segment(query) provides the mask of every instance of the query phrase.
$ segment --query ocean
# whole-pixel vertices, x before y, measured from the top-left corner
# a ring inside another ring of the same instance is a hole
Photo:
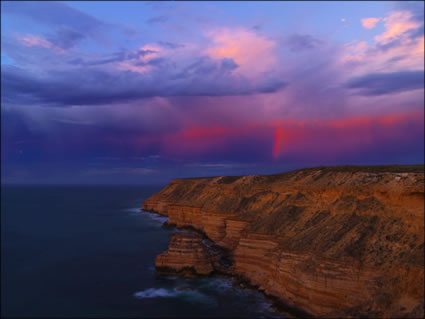
[[[215,277],[191,278],[155,274],[154,263],[156,255],[166,250],[172,230],[163,228],[162,225],[166,218],[140,210],[142,202],[153,193],[159,190],[162,186],[31,186],[1,185],[1,317],[70,317],[75,318],[102,317],[123,318],[138,317],[197,317],[282,318],[260,292],[233,287],[230,279]],[[179,290],[183,287],[191,287],[191,290]]]

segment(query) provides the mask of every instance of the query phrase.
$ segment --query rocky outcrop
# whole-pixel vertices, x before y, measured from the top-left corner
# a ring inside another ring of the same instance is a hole
[[[276,296],[287,305],[300,309],[313,316],[336,317],[346,316],[393,317],[423,317],[424,294],[424,166],[349,167],[311,168],[277,175],[261,176],[219,177],[175,180],[143,203],[143,209],[169,216],[169,222],[180,227],[193,227],[225,250],[233,264],[228,269],[234,274],[245,278],[269,295]],[[193,244],[172,237],[169,250],[159,256],[158,266],[180,269],[199,263],[203,274],[212,272],[205,264],[206,256],[210,253],[200,240]],[[210,259],[210,267],[217,271],[219,263]]]
[[[203,237],[195,233],[188,233],[176,232],[172,234],[169,245],[168,250],[156,257],[155,264],[156,268],[159,272],[209,275],[213,270],[212,261],[211,257],[208,253],[207,248],[202,243]]]

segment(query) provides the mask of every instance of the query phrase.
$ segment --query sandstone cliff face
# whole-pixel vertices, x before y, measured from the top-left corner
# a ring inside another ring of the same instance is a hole
[[[169,222],[180,226],[190,226],[204,233],[208,238],[229,251],[233,262],[231,271],[248,279],[267,293],[278,297],[287,304],[303,310],[315,316],[326,316],[423,317],[424,297],[424,179],[423,166],[410,167],[347,167],[307,169],[271,176],[222,177],[175,180],[144,202],[143,209],[169,216]],[[170,257],[158,257],[156,264],[178,269],[182,266]],[[167,256],[173,255],[179,244],[174,246],[172,238]],[[209,273],[205,265],[200,261],[201,273]],[[191,263],[196,264],[197,259],[191,257]],[[201,251],[195,244],[193,250]]]
[[[156,268],[164,272],[174,272],[191,273],[203,275],[208,275],[215,269],[213,269],[211,256],[209,255],[205,246],[201,244],[203,238],[199,235],[195,233],[172,233],[168,250],[156,257],[155,264]]]

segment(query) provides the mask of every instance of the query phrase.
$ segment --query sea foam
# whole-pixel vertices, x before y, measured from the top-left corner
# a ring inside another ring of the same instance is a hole
[[[205,303],[211,306],[213,306],[217,304],[214,298],[206,295],[195,290],[188,291],[184,290],[178,290],[178,288],[171,289],[161,288],[150,288],[145,290],[134,293],[134,297],[139,299],[152,298],[182,298],[185,302],[196,303],[200,302]]]
[[[132,213],[130,214],[132,215],[137,215],[141,213],[142,211],[140,207],[136,207],[134,208],[128,208],[124,209],[124,211]]]
[[[146,215],[151,219],[158,222],[163,223],[167,221],[168,219],[168,217],[161,216],[154,213],[148,212],[143,210],[139,210],[144,214]]]
[[[152,220],[156,222],[158,222],[162,224],[168,220],[168,217],[160,216],[160,215],[143,210],[139,207],[135,207],[133,208],[127,208],[123,210],[127,212],[128,212],[132,215],[140,215],[142,214],[148,217]]]
[[[174,297],[178,295],[177,291],[171,290],[173,291],[163,288],[150,288],[139,292],[137,292],[133,295],[137,298],[147,298],[166,297]]]

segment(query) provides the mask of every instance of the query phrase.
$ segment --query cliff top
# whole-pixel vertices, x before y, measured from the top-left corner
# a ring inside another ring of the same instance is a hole
[[[294,174],[302,172],[307,174],[316,171],[321,171],[322,174],[334,172],[367,173],[371,173],[375,174],[382,173],[424,173],[425,169],[424,164],[416,164],[414,165],[356,165],[334,166],[323,166],[299,169],[287,172],[268,175],[253,175],[262,179],[263,181],[272,182],[284,177],[290,176]],[[241,175],[237,176],[218,176],[202,177],[180,178],[173,181],[185,180],[214,179],[212,178],[223,177],[217,182],[220,184],[230,184],[247,175]]]
[[[424,185],[424,165],[391,165],[389,166],[350,166],[309,168],[280,174],[268,175],[233,176],[195,179],[181,179],[171,183],[147,200],[146,208],[164,211],[187,224],[186,218],[192,218],[194,222],[205,226],[204,232],[208,234],[208,229],[217,219],[230,217],[247,225],[231,224],[236,229],[241,226],[248,233],[274,236],[284,251],[309,253],[321,252],[321,256],[335,260],[355,259],[363,265],[374,267],[401,265],[423,265]],[[210,229],[209,235],[215,236],[217,229],[221,229],[222,225]]]

